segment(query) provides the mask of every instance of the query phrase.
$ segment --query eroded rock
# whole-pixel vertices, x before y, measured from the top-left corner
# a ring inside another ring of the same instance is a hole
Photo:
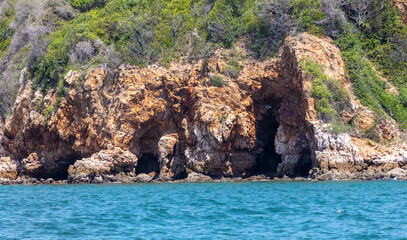
[[[112,148],[107,150],[103,150],[95,154],[90,157],[79,160],[69,167],[68,172],[70,181],[74,183],[102,183],[106,175],[119,175],[123,173],[134,173],[137,162],[137,157],[130,152],[117,148]]]

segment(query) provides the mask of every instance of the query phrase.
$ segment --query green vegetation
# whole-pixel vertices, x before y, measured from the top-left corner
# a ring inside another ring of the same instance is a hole
[[[323,35],[325,31],[322,25],[318,24],[325,16],[320,10],[321,4],[319,0],[282,0],[286,6],[288,18],[270,22],[269,13],[265,14],[263,10],[266,5],[270,11],[278,11],[276,4],[270,1],[238,0],[207,0],[203,1],[189,0],[177,0],[173,1],[157,0],[152,1],[140,0],[71,0],[70,5],[81,13],[64,13],[52,18],[58,27],[56,32],[49,36],[47,41],[48,45],[44,56],[32,59],[34,61],[30,66],[30,72],[35,78],[34,82],[46,92],[57,84],[59,80],[71,69],[87,69],[101,64],[110,67],[115,67],[122,63],[142,66],[148,64],[158,62],[166,64],[174,60],[182,58],[191,61],[210,56],[214,49],[221,47],[231,48],[238,39],[246,37],[255,55],[264,57],[274,55],[292,26],[297,25],[298,31],[307,31],[314,34]],[[227,75],[232,78],[237,78],[240,72],[240,67],[233,60],[225,69]],[[286,28],[282,34],[276,34],[272,28],[279,24],[281,20],[285,20]]]
[[[222,87],[228,85],[228,81],[223,79],[223,77],[218,75],[211,75],[210,78],[212,85],[218,87]]]
[[[377,113],[379,117],[386,117],[387,114],[395,119],[403,128],[407,127],[407,112],[403,104],[404,91],[403,88],[399,97],[387,90],[389,86],[387,82],[382,79],[379,73],[371,62],[367,58],[361,46],[358,36],[355,34],[350,33],[342,38],[343,39],[338,40],[339,46],[341,46],[342,52],[350,79],[353,84],[355,94],[360,100],[364,104]]]
[[[53,111],[54,113],[55,107],[51,105],[50,105],[42,111],[43,116],[44,116],[47,121],[51,118]]]
[[[326,121],[333,121],[340,122],[340,115],[342,111],[350,109],[350,100],[348,92],[344,89],[342,85],[340,80],[333,79],[324,74],[322,68],[310,59],[305,59],[301,64],[302,68],[306,74],[306,77],[311,78],[313,82],[312,87],[312,96],[316,99],[317,113],[319,118]]]
[[[104,0],[71,0],[71,3],[72,7],[76,8],[82,11],[87,11],[98,6],[102,6],[105,2]]]
[[[244,57],[242,53],[239,53],[235,50],[237,49],[232,49],[228,56],[223,56],[226,58],[227,64],[223,70],[223,74],[233,79],[237,79],[239,76],[242,69],[242,68],[239,64],[239,60],[243,58]]]
[[[10,45],[11,39],[14,33],[14,29],[10,28],[10,23],[13,21],[14,17],[14,9],[12,8],[8,8],[4,10],[4,16],[0,16],[0,58],[4,55],[4,51],[7,50],[8,46]]]
[[[316,35],[322,35],[326,34],[323,26],[317,23],[325,19],[325,14],[321,10],[321,1],[315,0],[293,0],[293,10],[292,15],[294,19],[296,19],[299,31],[303,32],[307,32]]]
[[[407,123],[406,94],[407,78],[406,74],[407,70],[406,58],[407,50],[407,28],[403,25],[395,8],[390,2],[384,1],[372,1],[370,11],[375,14],[370,14],[358,29],[352,24],[347,24],[336,41],[337,45],[341,48],[351,82],[353,83],[354,91],[356,95],[364,105],[368,106],[371,110],[375,111],[379,118],[385,118],[389,116],[393,118],[399,123],[401,128],[407,128]],[[395,85],[399,91],[399,96],[389,91],[389,84]],[[383,77],[388,79],[388,81],[384,81]]]

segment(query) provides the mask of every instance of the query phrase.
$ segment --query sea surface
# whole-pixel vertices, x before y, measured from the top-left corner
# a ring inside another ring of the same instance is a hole
[[[407,182],[397,181],[354,181],[352,182],[281,182],[259,183],[176,183],[119,185],[66,185],[54,186],[50,185],[30,186],[0,186],[0,239],[183,239],[407,239]]]

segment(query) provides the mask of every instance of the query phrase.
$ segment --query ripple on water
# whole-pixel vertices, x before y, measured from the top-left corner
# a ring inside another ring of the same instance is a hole
[[[272,238],[307,239],[341,238],[346,239],[402,239],[407,237],[407,182],[397,181],[384,181],[368,182],[357,181],[353,182],[330,182],[316,183],[304,182],[246,183],[188,184],[82,185],[56,186],[0,186],[0,239],[161,239],[268,239]]]

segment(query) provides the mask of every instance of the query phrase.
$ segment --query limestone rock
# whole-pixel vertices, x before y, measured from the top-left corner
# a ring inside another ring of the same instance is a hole
[[[6,152],[2,144],[2,140],[3,136],[4,128],[2,120],[0,118],[0,157],[2,157],[6,155]]]
[[[345,76],[345,72],[344,63],[340,55],[340,50],[327,39],[322,39],[306,34],[302,34],[296,37],[287,39],[282,51],[282,57],[280,79],[289,87],[280,91],[282,100],[280,111],[280,126],[277,132],[275,142],[276,152],[282,156],[282,160],[277,169],[280,176],[285,175],[291,176],[300,175],[307,175],[300,169],[311,169],[311,166],[326,169],[333,167],[339,170],[349,169],[362,161],[358,155],[357,149],[353,144],[349,136],[345,135],[341,135],[337,136],[329,133],[323,127],[321,122],[316,120],[316,115],[315,104],[310,95],[312,84],[298,66],[300,62],[307,58],[311,58],[316,63],[321,66],[324,73],[333,78],[341,80],[344,86],[349,84]]]
[[[335,134],[323,131],[323,126],[316,124],[314,126],[315,152],[315,162],[314,166],[318,166],[322,171],[334,170],[335,171],[347,173],[348,172],[354,172],[358,170],[358,166],[363,165],[363,160],[359,153],[358,148],[354,144],[351,138],[348,134],[344,133],[339,134]]]
[[[23,159],[21,164],[23,173],[29,175],[38,175],[41,170],[41,169],[43,166],[42,162],[40,160],[37,153],[31,153],[27,158]]]
[[[400,180],[407,180],[407,170],[399,168],[396,168],[392,169],[386,173],[386,176],[390,178],[394,178]]]
[[[184,180],[187,182],[210,182],[214,180],[210,177],[206,175],[198,173],[193,173],[195,172],[188,174],[188,177]]]
[[[158,143],[159,160],[160,166],[160,180],[171,180],[176,177],[180,175],[185,168],[183,165],[183,162],[177,154],[176,156],[176,146],[178,139],[176,134],[169,134],[161,137]]]
[[[104,175],[114,175],[124,173],[134,173],[135,169],[137,165],[137,157],[133,154],[127,151],[117,148],[113,148],[108,150],[103,150],[95,154],[88,158],[86,158],[76,161],[76,163],[70,166],[68,170],[69,178],[71,182],[78,183],[95,182],[100,183],[100,176],[103,180]]]
[[[365,107],[358,109],[356,115],[355,120],[355,124],[361,132],[370,130],[376,123],[376,119],[374,116],[374,112]]]
[[[0,157],[0,179],[8,179],[15,180],[18,176],[18,172],[17,170],[18,166],[18,162],[11,160],[10,157]]]
[[[377,124],[377,128],[379,133],[380,138],[387,141],[390,141],[398,137],[399,136],[399,132],[398,127],[395,121],[393,120],[388,120],[384,119],[386,120],[382,120]]]
[[[153,178],[153,177],[147,174],[141,173],[143,174],[138,174],[135,179],[136,182],[151,182]]]

